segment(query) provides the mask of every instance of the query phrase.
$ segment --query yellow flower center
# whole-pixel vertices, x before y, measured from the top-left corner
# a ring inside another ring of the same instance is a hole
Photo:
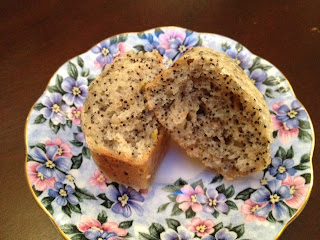
[[[105,179],[103,175],[100,175],[97,179],[98,182],[104,182]]]
[[[216,206],[217,204],[217,200],[215,199],[209,199],[209,206]]]
[[[67,177],[66,178],[70,181],[74,181],[75,178],[71,175],[69,174],[65,176]]]
[[[78,97],[81,93],[81,90],[77,87],[73,87],[73,95],[78,95]]]
[[[296,190],[295,186],[291,186],[290,189],[290,194],[294,195],[293,194],[297,191]]]
[[[191,200],[193,203],[197,202],[196,194],[195,194],[191,196]]]
[[[198,225],[196,228],[197,231],[202,233],[205,232],[206,228],[207,228],[206,225]]]
[[[97,227],[93,226],[93,227],[90,228],[96,230],[97,230],[101,232],[102,234],[103,230]]]
[[[274,203],[279,202],[280,198],[281,197],[276,194],[272,195],[271,194],[270,199],[271,203]]]
[[[154,53],[158,53],[158,50],[157,49],[153,49],[152,53],[153,52]]]
[[[267,179],[266,178],[262,178],[260,181],[261,185],[267,185]]]
[[[166,64],[169,66],[171,66],[173,63],[174,62],[170,59],[166,61]]]
[[[59,193],[61,196],[66,197],[67,196],[67,192],[63,189],[61,189],[60,188]]]
[[[38,172],[37,176],[39,176],[37,177],[41,179],[39,180],[44,180],[44,177],[42,173]]]
[[[60,155],[62,154],[63,150],[62,148],[58,148],[57,154]]]
[[[118,199],[121,203],[123,208],[125,205],[126,205],[129,199],[130,198],[126,195],[128,194],[124,194],[122,197],[118,197]]]
[[[109,49],[105,48],[103,48],[101,52],[105,57],[107,54],[109,54]]]
[[[184,53],[186,51],[186,47],[184,45],[180,45],[178,51],[179,49],[180,53]]]
[[[49,160],[45,163],[47,168],[51,168],[51,169],[55,167],[55,165],[52,160]]]
[[[290,117],[288,118],[292,118],[290,119],[297,117],[295,116],[299,113],[298,112],[294,110],[290,110],[287,115]]]
[[[255,206],[251,208],[251,212],[253,212],[253,213],[260,208],[258,207],[260,206],[256,205]]]
[[[74,116],[77,118],[79,118],[81,114],[81,111],[77,110],[73,112]]]
[[[57,113],[61,110],[60,109],[59,105],[55,104],[54,104],[51,108],[53,112]]]
[[[238,58],[237,58],[233,59],[238,66],[241,62]]]
[[[287,169],[283,166],[279,166],[278,171],[280,173],[284,173],[286,170]]]
[[[171,42],[175,41],[175,38],[171,38],[170,37],[169,42]]]

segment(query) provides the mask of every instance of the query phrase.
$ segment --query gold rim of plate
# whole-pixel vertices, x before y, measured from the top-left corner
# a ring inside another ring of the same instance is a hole
[[[303,210],[307,203],[310,197],[312,191],[314,179],[313,163],[312,162],[315,144],[315,135],[313,125],[309,114],[307,110],[301,102],[299,101],[307,113],[310,122],[312,133],[312,142],[310,156],[310,164],[311,174],[310,187],[307,195],[304,201],[300,207],[290,219],[286,222],[282,228],[278,233],[274,240],[278,240],[281,235],[290,223],[292,223],[299,215]],[[25,164],[25,177],[26,177],[29,189],[39,206],[47,215],[53,223],[56,228],[60,233],[66,240],[71,240],[60,228],[59,226],[52,216],[47,210],[41,203],[35,194],[33,190],[28,177],[27,168],[28,145],[27,132],[27,128],[30,116],[36,102],[32,106],[30,110],[26,119],[24,134],[26,151]],[[279,71],[284,77],[287,82],[292,93],[294,97],[298,100],[294,91],[290,83],[284,74],[278,69]],[[52,76],[49,80],[43,93],[44,94],[48,87],[51,81],[58,71],[59,71],[60,67],[58,69]],[[127,32],[121,33],[105,38],[110,38],[116,36],[120,34],[133,34],[139,32]],[[159,28],[167,28],[169,27],[174,28],[180,28],[185,29],[187,28],[176,26],[160,26]],[[196,32],[202,34],[212,34],[214,33],[202,32]],[[143,31],[143,32],[148,31],[155,29],[156,28],[151,28]],[[219,34],[214,34],[224,37],[227,37]],[[67,62],[74,58],[74,57],[68,60]],[[89,50],[83,53],[88,52],[91,48]],[[262,58],[265,60],[267,59]]]

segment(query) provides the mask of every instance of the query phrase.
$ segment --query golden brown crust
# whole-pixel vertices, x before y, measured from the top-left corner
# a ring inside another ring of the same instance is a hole
[[[112,154],[105,148],[96,149],[96,151],[91,151],[92,156],[95,162],[99,168],[108,178],[108,180],[115,181],[118,183],[138,189],[144,189],[148,187],[152,181],[156,171],[160,164],[162,159],[167,151],[169,138],[169,134],[164,130],[161,134],[159,134],[158,144],[152,148],[150,154],[140,161],[132,161],[132,159],[126,158],[122,156],[115,156]]]

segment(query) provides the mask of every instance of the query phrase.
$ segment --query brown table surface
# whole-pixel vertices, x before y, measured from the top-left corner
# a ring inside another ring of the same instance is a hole
[[[28,1],[0,1],[0,30],[1,34],[0,47],[1,84],[0,93],[1,120],[0,145],[1,154],[0,193],[0,239],[43,239],[47,240],[63,239],[45,213],[41,210],[32,196],[27,185],[24,170],[25,153],[24,138],[25,119],[32,105],[43,92],[52,74],[67,60],[87,50],[96,43],[109,36],[119,33],[134,31],[140,31],[159,26],[176,25],[202,32],[211,32],[227,36],[238,41],[247,47],[254,53],[270,61],[282,71],[290,81],[297,96],[311,115],[317,137],[319,137],[320,125],[319,95],[320,89],[320,0],[292,1],[144,1],[89,1],[82,3],[75,1],[51,1],[39,3]],[[319,179],[320,157],[319,148],[316,147],[313,159],[315,174],[315,184],[309,201],[303,212],[285,231],[279,239],[303,239],[314,240],[320,238],[320,214],[319,202],[320,196]]]

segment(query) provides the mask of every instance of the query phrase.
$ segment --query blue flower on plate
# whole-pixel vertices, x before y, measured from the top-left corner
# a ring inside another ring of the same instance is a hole
[[[54,185],[55,190],[51,189],[49,189],[48,194],[50,197],[54,197],[58,205],[62,206],[66,206],[68,202],[72,204],[73,205],[77,205],[79,202],[76,196],[73,193],[76,191],[69,185],[64,184],[61,182],[56,182]]]
[[[288,174],[292,176],[297,172],[297,170],[293,168],[294,162],[292,159],[287,159],[283,161],[282,160],[282,159],[278,157],[274,157],[276,158],[273,158],[271,164],[269,168],[269,171],[270,175],[274,176],[279,180],[284,180],[287,176]]]
[[[67,93],[63,95],[63,99],[68,105],[72,105],[73,104],[78,108],[82,106],[84,102],[88,92],[88,84],[87,79],[81,78],[76,81],[72,77],[68,77],[63,80],[63,81],[61,85],[62,89]]]
[[[107,232],[96,229],[90,228],[92,229],[87,230],[84,234],[85,238],[91,240],[107,240],[112,238],[112,240],[120,240],[120,238],[116,238],[118,235],[116,233],[112,232]]]
[[[56,125],[60,124],[65,124],[66,122],[66,114],[69,110],[69,106],[65,104],[63,104],[61,94],[57,93],[51,93],[51,94],[44,96],[41,102],[45,107],[41,109],[41,112],[46,119],[51,119],[52,123]]]
[[[144,47],[145,51],[150,52],[154,51],[155,49],[159,54],[164,55],[165,51],[165,48],[161,47],[159,42],[154,40],[152,34],[148,34],[147,37],[148,43],[144,45]]]
[[[37,168],[37,171],[41,173],[45,178],[49,178],[56,177],[58,181],[62,181],[66,178],[64,173],[68,172],[71,168],[71,162],[68,158],[61,156],[56,157],[56,156],[58,152],[58,147],[54,145],[50,146],[46,146],[46,155],[40,148],[36,147],[32,148],[30,151],[30,156],[36,161],[42,164],[42,165]]]
[[[233,232],[226,228],[224,228],[220,229],[215,235],[215,238],[212,238],[212,240],[233,240],[237,239],[237,234],[234,232]],[[210,238],[206,239],[204,240],[209,240]]]
[[[249,78],[253,80],[255,85],[260,92],[264,91],[263,90],[263,84],[262,84],[267,78],[267,74],[264,70],[260,69],[257,69],[253,70],[250,74],[249,70],[245,69],[244,71],[248,76]]]
[[[278,108],[276,112],[279,114],[276,117],[276,119],[284,123],[286,123],[286,125],[289,129],[298,128],[300,119],[305,119],[307,118],[307,114],[305,110],[301,109],[302,107],[302,105],[296,100],[294,100],[291,104],[291,108],[288,107],[288,105],[284,104]]]
[[[202,194],[198,194],[197,196],[197,200],[199,203],[206,204],[202,207],[205,212],[212,213],[215,211],[223,212],[227,212],[228,210],[228,205],[224,202],[226,202],[226,197],[224,194],[220,193],[218,193],[218,191],[214,189],[208,189],[206,193],[206,195]]]
[[[183,42],[178,38],[173,41],[169,44],[170,48],[166,53],[165,55],[170,59],[172,59],[172,60],[180,58],[185,52],[196,44],[198,40],[198,38],[195,33],[191,33],[185,38]]]
[[[113,43],[109,43],[111,42],[108,40],[106,40],[100,43],[100,46],[98,45],[92,48],[91,51],[96,54],[99,54],[96,59],[97,62],[102,65],[109,64],[113,61],[114,57],[119,51],[117,44]]]
[[[189,240],[193,239],[194,233],[190,232],[189,230],[182,226],[180,226],[177,228],[177,232],[172,229],[169,229],[162,233],[161,232],[160,239],[163,240],[177,240],[175,239],[184,240]]]
[[[131,208],[132,208],[141,216],[143,212],[143,208],[136,202],[143,202],[144,200],[140,193],[135,190],[131,188],[127,188],[120,184],[118,190],[114,185],[110,185],[107,187],[106,194],[107,198],[114,202],[112,206],[112,211],[118,214],[122,214],[125,218],[131,216],[132,212]]]
[[[283,202],[283,200],[291,199],[293,195],[290,192],[289,186],[285,185],[281,185],[281,181],[275,179],[268,182],[267,187],[262,187],[253,193],[251,195],[250,199],[254,202],[260,204],[265,204],[265,205],[256,210],[255,213],[256,216],[264,217],[266,218],[272,209],[272,214],[275,219],[279,221],[283,220],[288,217],[288,209]]]
[[[241,68],[246,69],[250,68],[253,64],[253,61],[251,56],[249,52],[245,50],[238,51],[234,46],[233,48],[229,48],[226,52],[227,55],[231,58],[235,60],[238,65],[240,65]]]

